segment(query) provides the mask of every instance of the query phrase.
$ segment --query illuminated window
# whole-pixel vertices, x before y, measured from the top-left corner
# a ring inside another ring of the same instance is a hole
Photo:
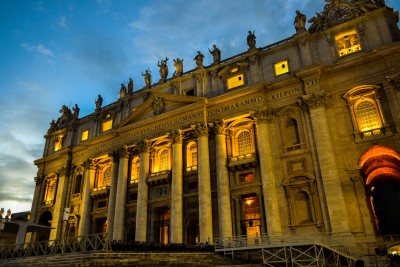
[[[351,117],[354,127],[354,132],[355,140],[358,141],[366,137],[370,138],[375,136],[388,135],[392,134],[389,125],[386,126],[383,112],[379,98],[380,98],[378,92],[381,87],[370,85],[364,85],[352,89],[342,97],[347,100],[347,105],[349,108],[351,113]]]
[[[130,183],[138,183],[139,181],[140,165],[140,161],[139,157],[135,157],[132,161],[131,168],[131,174]]]
[[[53,205],[54,201],[57,183],[57,179],[56,175],[55,175],[48,177],[46,180],[46,185],[45,192],[44,196],[43,203],[45,206]]]
[[[83,132],[82,130],[81,137],[81,141],[87,140],[89,135],[89,130],[84,130]]]
[[[234,76],[227,79],[227,88],[230,89],[244,85],[244,76],[243,74],[239,74],[239,75]]]
[[[373,101],[369,100],[362,100],[357,103],[356,102],[355,112],[359,128],[360,131],[363,132],[381,128],[382,126],[381,120],[376,105]]]
[[[251,153],[251,141],[250,134],[248,131],[244,131],[238,135],[238,155],[246,155]]]
[[[335,40],[338,51],[338,52],[341,57],[361,50],[361,47],[358,38],[356,30],[350,30],[352,31],[345,32],[335,36]]]
[[[197,144],[194,142],[192,142],[187,145],[187,166],[191,171],[192,167],[198,166],[197,165]]]
[[[107,167],[104,171],[105,172],[99,173],[97,181],[97,188],[105,187],[106,186],[110,186],[111,182],[112,173],[112,169],[111,167]]]
[[[61,136],[57,136],[55,141],[54,150],[55,151],[57,151],[61,149],[63,144],[63,136],[59,135]]]
[[[110,119],[111,120],[104,121],[102,125],[102,128],[103,132],[107,131],[112,129],[112,120]]]
[[[288,60],[284,60],[279,62],[278,62],[274,64],[275,74],[277,76],[284,74],[289,72],[289,69]]]
[[[163,171],[168,170],[170,169],[169,162],[170,164],[170,159],[169,150],[164,150],[160,155],[160,160],[159,171]]]

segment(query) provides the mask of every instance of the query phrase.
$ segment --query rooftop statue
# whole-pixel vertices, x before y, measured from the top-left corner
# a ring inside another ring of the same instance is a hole
[[[133,92],[134,84],[132,78],[129,78],[128,87],[128,94],[132,94]]]
[[[255,31],[251,32],[252,31],[248,31],[247,42],[248,47],[249,45],[249,50],[256,49],[256,37],[254,33],[255,33]]]
[[[174,66],[176,70],[175,71],[173,75],[175,77],[180,77],[183,73],[183,59],[177,58],[176,60],[174,59],[173,58],[174,62]]]
[[[168,73],[168,68],[167,64],[168,58],[167,56],[165,60],[161,60],[161,64],[159,60],[157,65],[160,69],[159,71],[161,79],[159,80],[163,82],[167,79]]]
[[[307,29],[305,28],[306,22],[306,16],[303,14],[298,10],[296,10],[296,16],[294,21],[294,25],[296,30],[296,33],[300,33],[305,31]]]
[[[79,116],[80,109],[76,103],[75,105],[72,109],[74,113],[73,114],[74,119],[75,119],[77,120]]]
[[[103,99],[101,96],[102,95],[98,95],[97,101],[96,99],[95,101],[96,107],[96,111],[100,110],[102,105]]]
[[[204,67],[203,63],[204,55],[199,51],[197,51],[197,54],[194,59],[196,64],[197,68],[202,68]]]
[[[121,83],[120,94],[120,98],[124,98],[126,96],[127,90],[127,89],[124,83]]]
[[[213,46],[213,50],[211,51],[208,47],[209,52],[212,54],[213,58],[213,64],[215,65],[220,63],[221,55],[221,51],[217,48],[215,44]]]
[[[142,71],[142,75],[144,78],[145,83],[147,88],[150,88],[152,80],[151,74],[149,70],[146,70],[144,74],[143,73]]]

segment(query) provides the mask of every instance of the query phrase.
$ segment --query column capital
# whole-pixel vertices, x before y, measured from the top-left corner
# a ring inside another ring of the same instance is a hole
[[[297,101],[298,106],[304,111],[308,111],[319,107],[329,106],[331,101],[332,101],[332,96],[327,96],[324,91],[319,91],[321,92],[312,93],[304,95]]]
[[[257,123],[265,123],[269,121],[271,121],[276,117],[276,113],[275,109],[271,108],[264,108],[264,109],[253,112],[251,112],[252,117],[253,116]]]
[[[390,84],[398,91],[400,91],[400,72],[399,72],[396,74],[390,75],[385,77],[389,84]]]
[[[83,162],[82,166],[83,166],[85,170],[91,169],[95,169],[96,166],[94,161],[92,160],[94,159],[90,159],[91,158],[87,159],[87,160]]]
[[[182,135],[182,131],[179,129],[171,132],[169,132],[167,134],[168,138],[172,141],[173,144],[179,143],[181,144],[183,139]]]
[[[66,166],[65,166],[61,168],[56,172],[58,175],[59,176],[65,176],[67,172],[67,170]]]
[[[209,129],[206,123],[202,122],[203,123],[196,123],[196,125],[192,125],[191,128],[194,130],[197,137],[204,136],[208,136]]]
[[[123,158],[127,158],[129,157],[129,153],[128,148],[127,146],[124,146],[117,150],[118,152],[118,154],[120,159]]]
[[[214,129],[216,134],[219,135],[225,135],[226,133],[226,123],[222,120],[220,121],[216,121],[214,124]]]
[[[143,140],[137,144],[137,147],[140,153],[148,153],[150,152],[151,144],[149,140],[145,139]]]

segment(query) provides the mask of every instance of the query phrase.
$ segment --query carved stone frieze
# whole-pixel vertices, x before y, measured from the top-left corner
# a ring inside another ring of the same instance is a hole
[[[165,111],[165,107],[164,100],[160,97],[155,97],[152,103],[153,109],[153,111],[154,115],[158,115],[163,113]]]

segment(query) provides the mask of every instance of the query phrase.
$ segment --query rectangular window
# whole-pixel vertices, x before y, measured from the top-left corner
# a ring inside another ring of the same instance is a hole
[[[280,61],[274,64],[275,74],[275,76],[278,76],[289,72],[288,60],[282,60],[284,61]]]
[[[227,88],[230,89],[244,85],[244,76],[243,74],[239,74],[239,75],[234,76],[227,79]]]
[[[112,120],[107,120],[109,121],[104,121],[102,125],[102,131],[104,132],[112,129]]]
[[[82,130],[81,137],[81,141],[87,140],[89,135],[89,130],[84,130],[83,132]]]
[[[361,50],[361,47],[358,38],[356,30],[352,30],[337,35],[335,36],[335,40],[338,51],[340,57],[356,52]]]

